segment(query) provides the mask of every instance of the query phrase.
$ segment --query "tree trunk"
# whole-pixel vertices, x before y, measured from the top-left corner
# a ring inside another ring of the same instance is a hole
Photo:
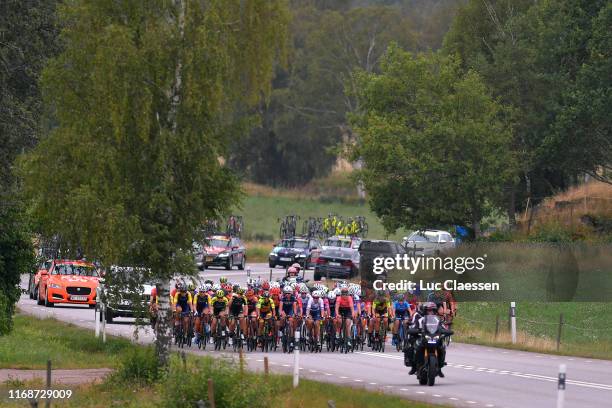
[[[509,186],[509,190],[507,206],[507,213],[509,224],[509,229],[513,231],[516,227],[516,215],[515,211],[516,207],[516,188],[514,184]]]
[[[160,367],[167,369],[169,366],[170,354],[170,350],[172,339],[171,331],[172,313],[169,300],[170,292],[170,280],[166,280],[165,282],[156,284],[157,292],[157,297],[159,304],[157,324],[155,329],[156,331],[156,339],[155,344],[157,357]]]

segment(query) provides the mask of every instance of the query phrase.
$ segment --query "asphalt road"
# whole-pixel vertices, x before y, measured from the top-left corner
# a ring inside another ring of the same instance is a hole
[[[300,353],[300,375],[315,380],[379,390],[411,399],[460,407],[504,407],[509,408],[556,407],[558,367],[562,363],[567,365],[567,382],[565,408],[600,408],[612,405],[612,361],[607,361],[533,353],[464,344],[452,343],[447,354],[448,365],[444,370],[446,377],[437,379],[434,387],[420,386],[414,376],[409,377],[401,354],[387,348],[385,354],[366,351],[343,355],[336,353]],[[95,328],[94,311],[84,306],[70,306],[58,305],[53,308],[38,306],[24,294],[18,304],[22,312],[41,317],[48,316],[91,329]],[[288,373],[292,371],[294,356],[279,352],[269,353],[246,353],[250,369],[263,370],[263,356],[268,355],[271,370]],[[133,319],[116,318],[116,322],[106,326],[107,334],[131,337],[134,333]],[[230,271],[209,269],[201,273],[200,277],[216,279],[226,275],[230,281],[244,282],[247,278],[246,271]],[[250,264],[251,277],[269,278],[269,269],[266,264]],[[144,343],[153,342],[152,333],[148,330],[140,329],[138,341]],[[225,353],[197,350],[193,346],[189,352],[207,355],[235,355],[231,350]],[[284,275],[284,268],[272,271],[275,278]],[[312,271],[307,271],[306,278],[312,278]]]

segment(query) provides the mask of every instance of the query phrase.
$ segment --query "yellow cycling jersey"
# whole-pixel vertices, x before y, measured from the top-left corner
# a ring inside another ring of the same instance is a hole
[[[391,307],[391,305],[389,301],[382,301],[382,302],[375,300],[372,304],[372,308],[376,313],[383,314],[387,312]]]
[[[267,313],[276,307],[275,306],[274,302],[271,298],[267,298],[267,302],[265,297],[260,297],[258,301],[256,306],[259,311],[265,313]]]
[[[226,307],[229,302],[229,301],[226,296],[220,297],[215,296],[210,299],[210,305],[214,307],[213,308],[217,309],[221,309]]]
[[[211,303],[211,298],[207,293],[203,293],[199,292],[193,297],[193,304],[196,305],[199,303],[203,304],[207,304],[210,305]]]
[[[186,292],[185,294],[181,295],[181,293],[177,291],[173,298],[172,297],[172,302],[175,306],[179,301],[184,302],[185,302],[185,298],[188,304],[192,304],[192,296],[190,292]]]

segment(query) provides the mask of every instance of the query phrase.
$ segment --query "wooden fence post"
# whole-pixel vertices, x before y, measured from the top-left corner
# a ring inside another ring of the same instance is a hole
[[[208,398],[210,405],[211,408],[216,408],[214,396],[214,390],[213,381],[210,377],[208,380]]]

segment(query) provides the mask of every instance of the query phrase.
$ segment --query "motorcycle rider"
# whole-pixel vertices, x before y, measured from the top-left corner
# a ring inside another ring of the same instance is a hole
[[[425,302],[422,306],[423,317],[419,318],[416,328],[423,330],[424,316],[432,315],[437,316],[438,314],[438,305],[432,302]],[[423,360],[424,356],[424,345],[418,345],[415,351],[412,362],[412,368],[409,375],[416,373],[418,367],[422,366],[424,362]],[[446,352],[444,344],[440,343],[438,347],[438,358],[439,366],[437,375],[444,379],[444,375],[442,372],[442,368],[445,364],[445,356]]]

